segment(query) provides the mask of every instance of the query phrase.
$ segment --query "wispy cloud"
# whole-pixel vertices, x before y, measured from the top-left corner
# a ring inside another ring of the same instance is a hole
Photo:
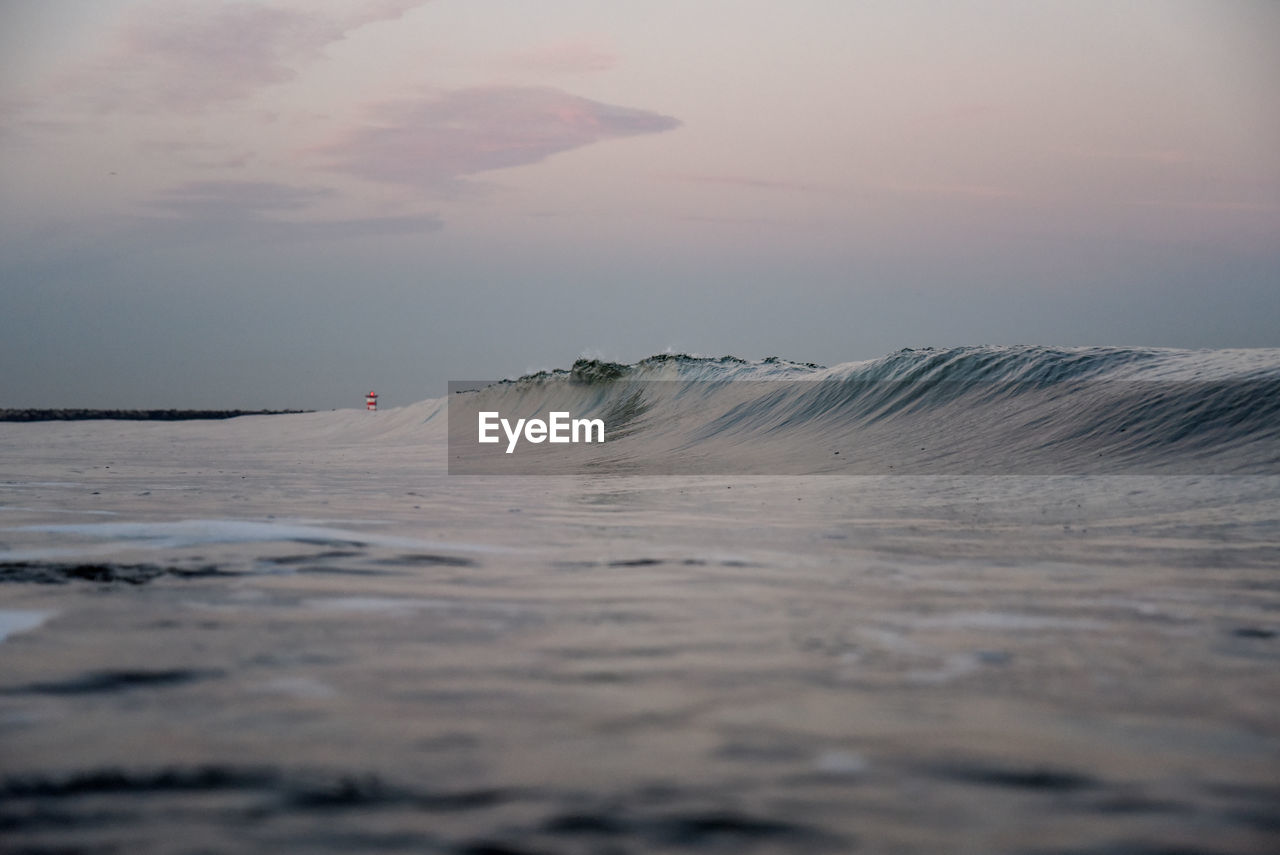
[[[611,70],[618,64],[618,57],[612,50],[585,38],[543,45],[516,52],[510,56],[506,64],[512,67],[527,71],[572,74],[600,72]]]
[[[439,230],[443,224],[435,214],[418,214],[337,219],[286,218],[280,215],[297,215],[334,196],[334,192],[328,188],[253,181],[201,181],[186,183],[170,189],[150,200],[145,206],[160,215],[146,219],[150,227],[206,237],[236,237],[268,240],[289,239],[331,239],[375,235],[428,233]]]
[[[976,199],[1011,199],[1023,197],[1023,193],[1014,189],[997,185],[960,183],[903,182],[889,182],[882,188],[892,192],[907,195],[941,197],[956,197]]]
[[[268,214],[305,209],[319,201],[333,195],[330,189],[318,187],[300,187],[272,182],[240,181],[198,181],[188,183],[169,189],[147,204],[151,208],[184,218],[214,219],[239,218],[256,218]]]
[[[233,169],[245,167],[253,160],[253,156],[249,151],[226,145],[211,143],[167,139],[165,140],[147,140],[137,143],[138,151],[148,156],[157,156],[193,167],[204,169]]]
[[[1265,214],[1280,214],[1280,204],[1263,203],[1246,201],[1214,200],[1168,200],[1150,199],[1134,201],[1126,204],[1137,207],[1163,208],[1202,211]]]
[[[32,117],[41,104],[37,98],[0,97],[0,144],[20,146],[40,145],[44,135],[60,133],[74,126],[62,120]]]
[[[555,154],[609,139],[663,132],[681,127],[678,119],[649,111],[617,106],[583,98],[552,88],[495,86],[430,93],[376,106],[366,125],[350,130],[319,150],[332,169],[368,180],[406,185],[433,191],[451,190],[459,178],[486,171],[537,163]]]
[[[140,8],[130,15],[103,54],[72,74],[63,82],[68,91],[99,110],[197,112],[218,104],[246,98],[267,87],[293,79],[300,65],[317,57],[324,48],[367,24],[398,17],[427,0],[387,0],[359,4],[358,10],[337,14],[274,3],[242,2],[214,3],[203,0],[167,0]]]
[[[1059,149],[1054,153],[1065,156],[1085,160],[1117,161],[1139,163],[1147,163],[1164,166],[1176,166],[1196,162],[1198,158],[1181,149],[1167,148],[1169,149],[1114,150]]]
[[[776,221],[767,218],[757,217],[745,217],[702,215],[686,215],[675,218],[682,222],[705,224],[738,226],[743,225],[776,225]]]
[[[811,183],[761,178],[728,174],[674,173],[669,173],[659,176],[668,180],[691,183],[771,191],[820,192],[824,193],[835,192],[838,188]]]
[[[759,178],[748,176],[725,174],[671,173],[661,177],[682,182],[765,191],[846,194],[864,195],[869,192],[887,192],[908,196],[963,197],[982,199],[1008,199],[1022,197],[1022,192],[1006,187],[984,184],[895,181],[842,185]]]

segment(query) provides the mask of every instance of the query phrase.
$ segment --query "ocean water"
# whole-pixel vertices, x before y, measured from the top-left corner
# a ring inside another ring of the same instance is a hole
[[[578,475],[450,475],[450,403],[443,398],[391,410],[248,417],[220,422],[73,422],[0,425],[0,850],[34,852],[770,853],[1272,853],[1280,838],[1280,353],[971,348],[910,352],[830,369],[789,362],[658,357],[630,367],[593,362],[474,393],[536,411],[559,382],[601,412],[631,406],[630,430]],[[821,385],[763,400],[747,382],[821,380]]]

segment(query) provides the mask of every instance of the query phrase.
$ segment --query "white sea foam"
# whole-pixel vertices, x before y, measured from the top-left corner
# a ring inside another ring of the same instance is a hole
[[[390,616],[407,616],[425,611],[446,612],[465,612],[469,614],[499,614],[509,616],[524,612],[525,608],[515,603],[499,601],[467,601],[439,598],[419,598],[360,596],[310,598],[302,601],[301,605],[322,612],[380,614]]]
[[[972,612],[953,612],[922,617],[913,621],[916,626],[928,628],[964,629],[1012,631],[1054,629],[1077,630],[1095,630],[1103,628],[1104,624],[1096,620],[1045,616],[1007,612],[976,611]]]
[[[924,684],[944,684],[977,671],[980,667],[980,663],[977,657],[968,653],[956,653],[946,655],[941,663],[936,667],[911,669],[904,674],[904,679],[911,683]]]
[[[389,536],[325,526],[304,525],[289,523],[237,520],[193,519],[173,522],[50,524],[12,527],[5,530],[69,535],[106,540],[140,542],[155,548],[182,548],[210,544],[289,542],[323,545],[358,546],[374,546],[405,549],[439,549],[488,553],[511,552],[508,548],[493,545],[420,539],[400,536]]]
[[[405,616],[424,610],[436,610],[450,605],[443,600],[363,596],[357,597],[314,598],[303,601],[304,606],[320,611],[331,612],[374,613],[395,616]]]
[[[817,771],[825,775],[836,777],[854,777],[865,773],[869,767],[867,760],[859,754],[853,752],[838,750],[828,750],[820,753],[814,760],[814,765]]]
[[[22,512],[58,515],[113,516],[118,516],[119,512],[102,510],[83,510],[42,508],[22,506],[0,505],[0,511]]]
[[[0,643],[11,636],[38,628],[57,612],[53,611],[30,610],[0,610]]]

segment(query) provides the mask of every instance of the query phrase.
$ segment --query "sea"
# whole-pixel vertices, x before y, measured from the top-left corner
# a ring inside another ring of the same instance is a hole
[[[0,851],[15,853],[441,853],[445,855],[623,855],[627,853],[1017,853],[1021,855],[1233,855],[1280,852],[1280,351],[1026,347],[921,348],[843,365],[663,354],[632,364],[584,360],[562,370],[463,387],[404,407],[180,421],[81,420],[0,424]],[[475,409],[529,416],[555,406],[606,417],[606,442],[552,454],[470,454]]]

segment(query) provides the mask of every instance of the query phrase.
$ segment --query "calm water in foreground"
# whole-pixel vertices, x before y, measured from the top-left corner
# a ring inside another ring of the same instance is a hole
[[[0,425],[0,848],[28,852],[784,853],[1258,853],[1280,851],[1280,477],[447,477],[441,428],[421,429],[422,411],[246,417],[224,423]]]

